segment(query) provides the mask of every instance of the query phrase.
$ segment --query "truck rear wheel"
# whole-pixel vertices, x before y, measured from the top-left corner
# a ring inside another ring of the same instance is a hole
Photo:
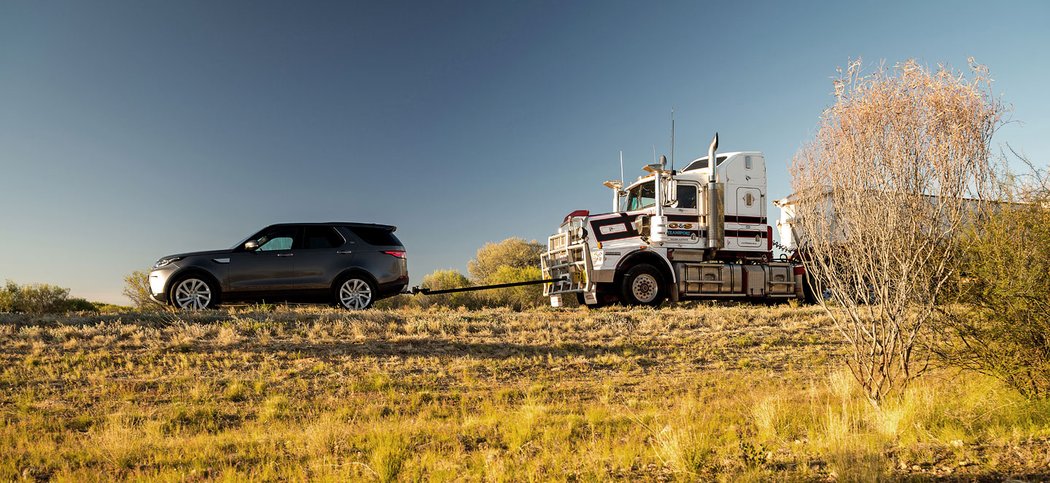
[[[822,296],[824,295],[824,290],[818,281],[807,272],[803,276],[803,301],[807,304],[814,305],[819,303],[818,294]]]
[[[632,266],[622,277],[621,288],[622,300],[629,305],[636,305],[659,306],[666,297],[663,276],[657,268],[645,263]]]

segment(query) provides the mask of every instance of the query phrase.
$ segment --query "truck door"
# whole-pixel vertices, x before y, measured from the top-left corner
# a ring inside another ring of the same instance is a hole
[[[764,200],[761,199],[761,189],[750,187],[738,187],[736,198],[736,212],[737,216],[746,217],[762,217],[764,209]]]
[[[673,206],[665,208],[664,212],[668,220],[666,245],[680,248],[699,247],[701,238],[698,205],[698,184],[687,182],[678,182],[676,189],[676,202]]]
[[[741,248],[764,248],[767,242],[764,238],[766,232],[765,228],[764,213],[765,201],[762,197],[762,193],[760,189],[752,187],[738,187],[736,191],[735,202],[738,223],[755,226],[738,231],[737,242]]]

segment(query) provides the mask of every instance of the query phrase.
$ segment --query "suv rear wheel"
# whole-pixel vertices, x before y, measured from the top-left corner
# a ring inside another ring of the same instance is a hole
[[[369,308],[374,302],[376,295],[376,290],[371,282],[363,278],[356,276],[347,277],[337,288],[336,293],[336,302],[341,307],[350,310],[361,310]]]

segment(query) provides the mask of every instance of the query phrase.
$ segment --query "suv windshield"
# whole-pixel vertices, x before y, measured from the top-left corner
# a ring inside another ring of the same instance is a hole
[[[631,211],[643,209],[655,205],[655,186],[653,181],[641,184],[629,189],[625,198],[621,199],[621,212]]]

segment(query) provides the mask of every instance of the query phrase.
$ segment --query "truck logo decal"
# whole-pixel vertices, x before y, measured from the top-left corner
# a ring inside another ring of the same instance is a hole
[[[626,232],[627,228],[624,224],[620,223],[622,224],[599,226],[599,232],[605,235]]]

